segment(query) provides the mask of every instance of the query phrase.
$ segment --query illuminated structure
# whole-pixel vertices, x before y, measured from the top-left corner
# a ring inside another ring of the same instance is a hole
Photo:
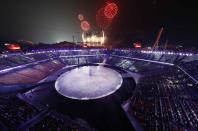
[[[0,122],[5,125],[6,130],[17,130],[18,126],[22,130],[38,130],[49,130],[61,127],[61,130],[68,130],[68,123],[75,120],[74,118],[82,117],[86,120],[93,121],[93,125],[100,130],[111,131],[121,130],[128,131],[141,129],[158,131],[162,129],[165,130],[175,130],[179,129],[184,130],[196,130],[198,121],[197,118],[198,114],[197,109],[198,105],[197,100],[198,91],[197,86],[198,81],[197,60],[198,53],[194,52],[181,52],[170,50],[162,50],[154,51],[126,49],[113,49],[109,50],[104,48],[98,49],[79,49],[47,48],[43,50],[42,47],[27,52],[7,53],[1,55],[0,77],[1,89],[0,87],[1,99]],[[138,120],[138,125],[134,127],[132,119]],[[47,127],[41,126],[46,123],[46,120],[50,120]],[[66,116],[66,114],[72,114],[73,117],[70,121],[70,116]],[[126,117],[126,120],[123,121],[120,116]],[[26,123],[30,124],[30,126],[22,126]],[[71,126],[76,128],[76,122]],[[39,116],[42,121],[35,119]],[[116,122],[112,121],[112,115]],[[80,124],[81,128],[84,120]],[[84,130],[84,125],[83,129],[77,128],[80,130]],[[9,123],[13,123],[11,127]],[[136,129],[129,129],[133,127]]]
[[[105,39],[105,34],[103,30],[101,33],[101,36],[94,34],[93,33],[90,35],[83,32],[82,35],[82,39],[84,44],[88,46],[95,47],[100,47],[104,46],[105,41],[106,37]]]

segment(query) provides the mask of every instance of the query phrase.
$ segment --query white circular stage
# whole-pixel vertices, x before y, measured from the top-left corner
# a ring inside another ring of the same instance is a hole
[[[121,75],[116,71],[112,69],[101,66],[86,66],[82,67],[76,68],[63,74],[56,80],[55,84],[55,88],[59,94],[72,99],[84,100],[88,100],[101,98],[109,95],[112,94],[118,90],[122,84],[123,80]]]

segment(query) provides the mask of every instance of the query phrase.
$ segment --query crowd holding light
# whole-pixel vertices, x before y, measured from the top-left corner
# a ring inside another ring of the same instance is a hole
[[[150,54],[154,54],[167,55],[174,55],[187,56],[191,56],[194,54],[190,53],[177,52],[165,51],[150,51],[142,50],[141,53]]]
[[[83,43],[88,45],[89,46],[104,46],[105,40],[105,38],[106,40],[104,31],[102,31],[102,35],[100,36],[93,34],[90,36],[86,36],[86,34],[84,33],[82,33],[82,37]]]

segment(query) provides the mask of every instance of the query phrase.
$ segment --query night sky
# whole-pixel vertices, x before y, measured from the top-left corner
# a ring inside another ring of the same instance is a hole
[[[80,35],[82,31],[80,27],[80,23],[77,17],[79,13],[83,14],[85,17],[91,24],[93,28],[97,29],[95,17],[97,10],[105,5],[106,0],[1,0],[0,5],[0,41],[7,40],[27,40],[35,42],[53,43],[63,41],[73,41],[72,36],[75,36],[76,40],[80,40]],[[196,4],[189,1],[183,2],[180,0],[177,1],[173,0],[113,0],[119,5],[119,12],[112,24],[107,30],[108,38],[109,43],[122,43],[125,45],[129,45],[136,41],[140,41],[148,45],[152,45],[161,26],[163,26],[165,29],[161,42],[168,40],[170,44],[180,44],[186,46],[197,46],[198,40],[198,12],[196,8]]]

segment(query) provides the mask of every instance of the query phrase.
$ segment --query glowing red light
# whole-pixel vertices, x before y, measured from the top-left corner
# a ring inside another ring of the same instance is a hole
[[[142,48],[142,44],[140,43],[134,43],[134,47],[137,48]]]
[[[111,24],[112,23],[112,19],[108,19],[104,14],[104,8],[102,8],[99,10],[98,11],[96,15],[96,21],[99,27],[104,30],[108,28]]]
[[[8,44],[6,47],[10,50],[21,50],[21,46],[17,44]]]
[[[86,44],[84,44],[83,47],[86,48],[89,46]]]
[[[89,22],[87,21],[82,21],[81,24],[81,29],[84,31],[89,31],[91,27],[90,26]]]
[[[84,20],[84,16],[81,14],[79,14],[78,17],[79,20],[82,21]]]
[[[104,14],[107,18],[112,19],[117,15],[118,11],[118,7],[116,3],[109,3],[105,6],[104,10]]]
[[[141,48],[141,45],[135,45],[135,48]]]

